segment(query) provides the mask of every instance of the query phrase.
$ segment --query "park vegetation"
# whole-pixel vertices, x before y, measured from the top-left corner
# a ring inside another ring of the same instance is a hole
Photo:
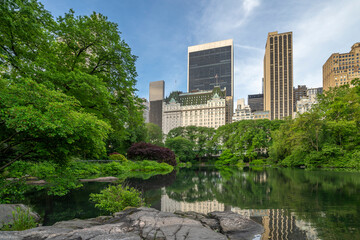
[[[216,162],[217,165],[241,165],[245,163],[255,166],[267,164],[292,167],[304,166],[309,168],[320,167],[341,167],[360,168],[360,81],[356,78],[352,83],[352,87],[345,85],[331,89],[323,94],[318,95],[318,103],[314,105],[310,111],[299,115],[295,119],[273,120],[262,119],[258,120],[243,120],[222,126],[217,129],[191,126],[172,129],[168,134],[164,145],[173,150],[181,161],[201,162],[202,158],[215,155],[219,156]]]
[[[36,0],[16,0],[12,1],[3,1],[0,7],[0,155],[0,165],[10,164],[20,159],[40,159],[65,163],[74,157],[86,159],[105,159],[109,153],[116,152],[124,154],[132,143],[145,140],[146,134],[141,105],[142,101],[135,93],[136,75],[135,61],[137,57],[132,54],[129,46],[121,37],[118,27],[115,23],[108,21],[107,17],[95,12],[89,16],[76,16],[73,9],[56,19]]]

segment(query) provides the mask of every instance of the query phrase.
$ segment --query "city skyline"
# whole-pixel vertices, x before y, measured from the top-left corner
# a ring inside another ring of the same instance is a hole
[[[73,8],[76,15],[87,15],[95,11],[108,16],[109,20],[117,23],[124,39],[139,58],[136,64],[138,75],[137,80],[138,96],[148,98],[149,94],[149,83],[153,81],[166,80],[165,96],[174,90],[187,91],[187,47],[232,38],[234,42],[234,101],[239,98],[247,98],[247,95],[261,93],[263,69],[262,63],[265,50],[266,37],[268,33],[273,31],[284,32],[292,31],[294,48],[294,86],[303,85],[310,87],[322,87],[322,66],[333,52],[348,52],[350,46],[359,41],[359,37],[354,32],[360,17],[357,13],[360,8],[360,2],[351,0],[345,1],[281,1],[246,0],[240,1],[169,1],[161,0],[153,2],[141,1],[100,1],[96,0],[88,1],[73,1],[65,0],[56,2],[50,1],[41,1],[54,16],[59,16]]]

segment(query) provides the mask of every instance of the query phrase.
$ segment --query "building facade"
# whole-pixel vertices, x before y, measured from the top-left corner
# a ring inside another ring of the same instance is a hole
[[[230,107],[226,99],[226,87],[222,91],[219,87],[215,87],[212,91],[195,91],[190,93],[172,92],[163,102],[163,125],[162,129],[164,134],[166,134],[172,129],[178,127],[197,126],[217,128],[225,124]]]
[[[349,53],[344,53],[340,54],[338,53],[334,53],[331,55],[323,66],[323,90],[326,91],[330,89],[328,88],[340,86],[346,84],[350,84],[351,87],[351,81],[356,78],[360,78],[360,70],[359,66],[360,62],[360,42],[353,44]]]
[[[298,86],[296,89],[294,86],[293,95],[293,110],[296,111],[296,107],[297,101],[298,101],[302,98],[307,96],[307,89],[306,85],[298,85]]]
[[[245,99],[242,98],[237,100],[237,106],[233,115],[232,122],[243,120],[248,120],[253,119],[252,110],[249,105],[246,105],[245,103]]]
[[[292,116],[293,110],[293,55],[292,32],[281,33],[275,32],[270,32],[268,35],[265,49],[264,62],[264,84],[263,88],[264,92],[264,111],[270,111],[270,119],[282,119],[288,116]]]
[[[263,106],[264,101],[263,94],[251,94],[253,95],[248,95],[248,104],[253,112],[256,111],[263,111],[264,109],[264,104]]]
[[[216,86],[220,86],[221,89],[226,88],[227,101],[229,105],[232,108],[227,117],[230,122],[231,120],[233,108],[234,84],[234,54],[233,39],[225,40],[188,47],[188,62],[187,85],[188,92],[199,90],[211,91]]]
[[[162,128],[162,104],[164,97],[165,82],[163,80],[159,81],[150,82],[149,93],[149,100],[150,104],[149,115],[149,122],[156,124],[161,128]]]
[[[313,105],[317,103],[317,98],[318,94],[322,94],[322,88],[309,88],[308,90],[307,88],[306,96],[301,97],[297,102],[296,105],[296,112],[293,113],[293,118],[295,118],[298,114],[302,114],[309,111],[312,107]]]

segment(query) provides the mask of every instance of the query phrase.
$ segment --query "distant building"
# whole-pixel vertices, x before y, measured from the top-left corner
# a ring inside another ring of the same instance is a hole
[[[296,111],[297,111],[296,108],[297,101],[299,101],[302,97],[306,97],[307,95],[307,89],[306,85],[298,85],[298,86],[296,89],[294,86],[293,97],[293,102],[294,100],[293,106],[293,110]]]
[[[308,88],[307,91],[306,96],[299,98],[301,99],[297,101],[296,107],[297,111],[293,113],[293,118],[295,118],[298,114],[302,114],[309,111],[311,109],[313,105],[317,103],[317,96],[322,93],[322,88]]]
[[[162,128],[162,104],[164,97],[164,93],[165,83],[163,80],[159,81],[150,82],[149,93],[150,110],[149,113],[149,122],[156,124],[161,128]]]
[[[150,103],[146,100],[148,99],[143,98],[144,102],[142,103],[144,106],[145,107],[143,111],[143,115],[144,121],[145,123],[149,123],[149,117]]]
[[[251,107],[250,109],[249,105],[245,105],[245,99],[242,98],[237,100],[237,106],[233,115],[232,121],[248,120],[253,119],[253,114],[252,116]]]
[[[263,94],[251,94],[253,95],[248,95],[248,104],[250,107],[252,111],[252,112],[257,111],[263,111],[264,109],[263,101],[264,102]]]
[[[226,96],[228,104],[231,109],[226,117],[227,117],[227,122],[231,122],[233,107],[234,85],[234,54],[233,39],[214,42],[188,47],[188,67],[187,88],[188,92],[199,90],[203,90],[210,91],[214,89],[214,87],[218,86],[222,89],[226,88]]]
[[[217,128],[225,124],[226,122],[226,116],[230,110],[230,107],[226,99],[226,88],[222,89],[219,86],[210,91],[194,91],[189,93],[173,92],[163,101],[163,133],[167,134],[171,129],[182,126],[182,127],[189,126],[199,126]]]
[[[351,84],[351,81],[356,78],[360,78],[360,68],[359,66],[360,62],[359,56],[360,58],[360,42],[353,44],[349,53],[344,53],[340,54],[338,53],[334,53],[331,55],[323,66],[323,90],[326,91],[331,87],[341,86],[345,84]]]
[[[254,111],[256,112],[252,112],[253,118],[254,120],[263,119],[269,119],[270,121],[270,115],[269,111]]]
[[[293,55],[292,32],[283,33],[271,32],[268,35],[265,49],[264,62],[264,84],[263,88],[264,90],[264,110],[270,112],[271,119],[282,119],[288,116],[292,116],[293,110]]]

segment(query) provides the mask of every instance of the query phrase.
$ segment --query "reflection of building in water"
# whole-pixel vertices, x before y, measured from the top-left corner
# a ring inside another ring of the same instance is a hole
[[[185,202],[184,201],[180,202],[169,198],[168,195],[162,195],[161,200],[161,211],[168,212],[182,211],[186,212],[187,211],[192,211],[200,213],[206,214],[213,211],[224,211],[224,204],[220,203],[216,200],[208,201],[195,202],[191,203]]]
[[[163,194],[161,198],[161,211],[167,212],[184,211],[192,211],[205,214],[215,211],[221,211],[230,210],[245,217],[256,221],[262,224],[264,228],[264,232],[261,237],[261,240],[293,240],[318,239],[316,231],[310,224],[304,221],[295,219],[295,215],[286,210],[280,209],[241,209],[237,207],[225,206],[226,205],[215,200],[193,202],[177,201],[170,198],[167,194]]]

